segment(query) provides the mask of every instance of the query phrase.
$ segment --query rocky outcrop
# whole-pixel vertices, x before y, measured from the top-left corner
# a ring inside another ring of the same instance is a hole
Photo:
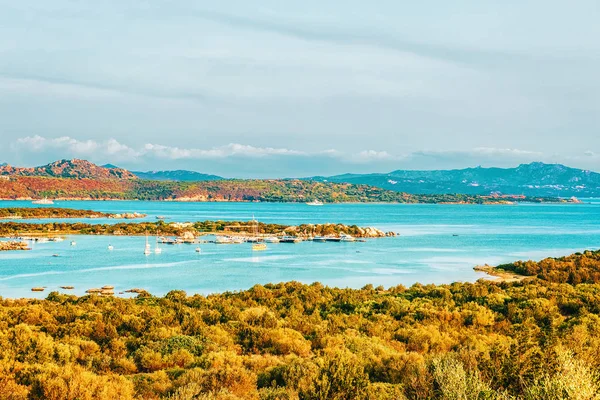
[[[25,250],[30,250],[26,242],[14,241],[9,241],[7,242],[0,242],[0,251]]]
[[[319,235],[320,236],[338,236],[342,234],[350,235],[357,238],[376,238],[397,236],[395,232],[385,232],[377,228],[371,227],[364,227],[350,226],[342,224],[306,224],[308,225],[292,226],[285,228],[283,233],[287,235],[296,236],[306,238]]]
[[[143,218],[147,216],[148,215],[140,213],[134,212],[132,213],[123,213],[113,214],[109,215],[109,218],[116,219],[132,219]]]

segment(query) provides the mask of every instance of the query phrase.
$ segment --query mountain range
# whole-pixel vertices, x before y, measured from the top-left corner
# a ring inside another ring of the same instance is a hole
[[[346,174],[326,177],[320,176],[306,179],[324,182],[339,182],[368,185],[400,192],[427,194],[459,193],[468,194],[489,194],[493,193],[516,194],[530,196],[541,196],[568,197],[572,196],[589,197],[600,196],[600,174],[592,171],[572,168],[559,164],[547,164],[539,162],[527,163],[514,168],[484,168],[480,167],[451,170],[398,170],[388,173],[376,174]]]
[[[318,176],[301,179],[304,181],[365,185],[398,192],[413,194],[449,194],[456,193],[472,195],[507,194],[537,197],[595,197],[600,196],[600,174],[592,171],[572,168],[559,164],[545,164],[538,161],[513,168],[484,168],[480,167],[451,170],[398,170],[387,173],[359,174],[347,174],[331,176]],[[134,172],[109,164],[99,166],[85,160],[74,159],[57,161],[44,166],[28,168],[0,164],[0,175],[38,177],[73,178],[99,180],[134,180],[191,182],[222,181],[222,177],[187,170]]]
[[[141,179],[161,181],[182,181],[191,182],[223,180],[226,179],[219,176],[184,170],[175,170],[173,171],[149,171],[145,172],[137,171],[132,171],[132,173]]]

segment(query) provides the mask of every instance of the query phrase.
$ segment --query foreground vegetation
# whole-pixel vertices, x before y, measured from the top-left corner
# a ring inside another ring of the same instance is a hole
[[[319,284],[305,285],[294,282],[253,287],[248,291],[189,297],[183,292],[174,290],[161,299],[144,293],[135,299],[106,298],[95,296],[74,297],[52,292],[46,300],[0,300],[0,398],[23,399],[355,399],[596,399],[600,390],[600,286],[589,276],[577,285],[533,277],[517,283],[484,282],[385,288],[366,286],[360,290],[328,288]],[[553,268],[575,275],[600,271],[599,252],[587,252],[556,263]]]
[[[499,197],[457,194],[417,195],[398,192],[365,185],[297,180],[228,180],[196,182],[150,181],[135,179],[99,179],[83,178],[79,179],[33,176],[14,176],[0,184],[0,199],[26,199],[47,197],[53,199],[104,199],[129,200],[221,201],[301,202],[318,200],[329,203],[356,202],[430,203],[491,204],[501,204],[509,202],[565,202],[556,198],[510,197]]]

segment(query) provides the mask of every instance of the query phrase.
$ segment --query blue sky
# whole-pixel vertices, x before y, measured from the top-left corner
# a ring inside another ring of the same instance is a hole
[[[600,4],[596,1],[425,1],[408,3],[395,1],[249,1],[191,2],[108,0],[97,2],[56,0],[51,2],[0,0],[0,161],[21,165],[38,165],[60,158],[86,158],[99,163],[111,163],[137,170],[184,168],[228,176],[297,176],[351,172],[382,172],[400,168],[454,168],[478,165],[510,166],[529,161],[559,162],[600,171]]]

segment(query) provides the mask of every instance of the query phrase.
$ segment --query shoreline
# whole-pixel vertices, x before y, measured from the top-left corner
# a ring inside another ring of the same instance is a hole
[[[324,202],[324,206],[333,205],[369,204],[382,205],[386,204],[393,205],[501,205],[538,204],[543,204],[547,205],[558,204],[562,205],[567,204],[587,204],[583,201],[572,201],[568,199],[556,198],[556,201],[532,201],[504,200],[494,201],[472,202],[459,201],[455,202],[439,201],[441,202],[413,202],[383,201],[372,201]],[[106,202],[110,201],[121,202],[145,202],[168,203],[241,203],[245,204],[252,203],[275,204],[306,204],[306,201],[275,201],[253,200],[244,200],[238,199],[234,200],[216,199],[198,200],[176,199],[155,199],[151,200],[133,199],[97,198],[54,198],[50,200],[58,202],[83,201],[93,201]],[[0,201],[12,202],[13,201],[31,201],[40,200],[37,198],[0,198]]]
[[[520,282],[527,278],[531,278],[530,276],[526,276],[517,274],[499,269],[496,267],[485,264],[484,266],[480,265],[473,267],[473,271],[480,272],[487,274],[487,279],[494,282],[505,283]]]

